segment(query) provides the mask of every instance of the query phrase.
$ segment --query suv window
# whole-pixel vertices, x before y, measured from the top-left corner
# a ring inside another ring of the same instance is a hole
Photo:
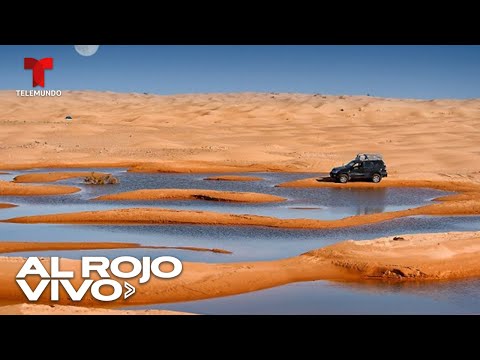
[[[372,161],[368,161],[364,162],[364,168],[367,170],[373,170],[375,166],[375,163]]]

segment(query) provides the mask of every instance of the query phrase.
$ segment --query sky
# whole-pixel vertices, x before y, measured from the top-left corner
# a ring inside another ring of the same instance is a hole
[[[72,45],[43,45],[28,46],[0,45],[0,90],[32,89],[32,71],[23,69],[23,57],[39,58],[54,57],[54,69],[45,72],[45,89],[72,90],[89,90],[165,94],[243,92],[268,92],[313,93],[340,95],[366,95],[386,97],[429,99],[438,98],[480,98],[480,46],[359,46],[319,46],[221,45],[209,46],[101,45],[97,53],[88,57],[79,55]]]

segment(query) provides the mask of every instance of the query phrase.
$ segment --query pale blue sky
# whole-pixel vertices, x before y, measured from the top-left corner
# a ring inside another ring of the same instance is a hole
[[[31,89],[31,71],[23,70],[23,57],[54,57],[54,69],[46,72],[46,89],[75,90],[106,90],[118,92],[145,92],[163,94],[218,92],[281,92],[362,95],[369,93],[374,96],[413,98],[469,98],[480,97],[480,46],[270,46],[266,45],[244,46],[158,46],[146,45],[102,46],[94,56],[83,57],[76,53],[72,45],[18,46],[1,45],[0,50],[0,89]]]

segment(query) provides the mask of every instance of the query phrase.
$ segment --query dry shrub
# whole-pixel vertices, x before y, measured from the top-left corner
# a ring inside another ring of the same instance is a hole
[[[118,179],[113,176],[110,174],[97,174],[93,172],[88,176],[84,178],[84,182],[87,184],[94,185],[104,185],[117,184],[119,183]]]

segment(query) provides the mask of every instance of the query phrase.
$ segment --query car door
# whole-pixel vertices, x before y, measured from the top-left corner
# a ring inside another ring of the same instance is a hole
[[[366,161],[364,164],[364,174],[363,179],[370,179],[372,175],[375,171],[376,165],[377,162],[373,161]]]
[[[350,175],[351,179],[361,179],[365,177],[364,167],[364,163],[362,162],[357,162],[353,167],[351,171],[350,170]]]

